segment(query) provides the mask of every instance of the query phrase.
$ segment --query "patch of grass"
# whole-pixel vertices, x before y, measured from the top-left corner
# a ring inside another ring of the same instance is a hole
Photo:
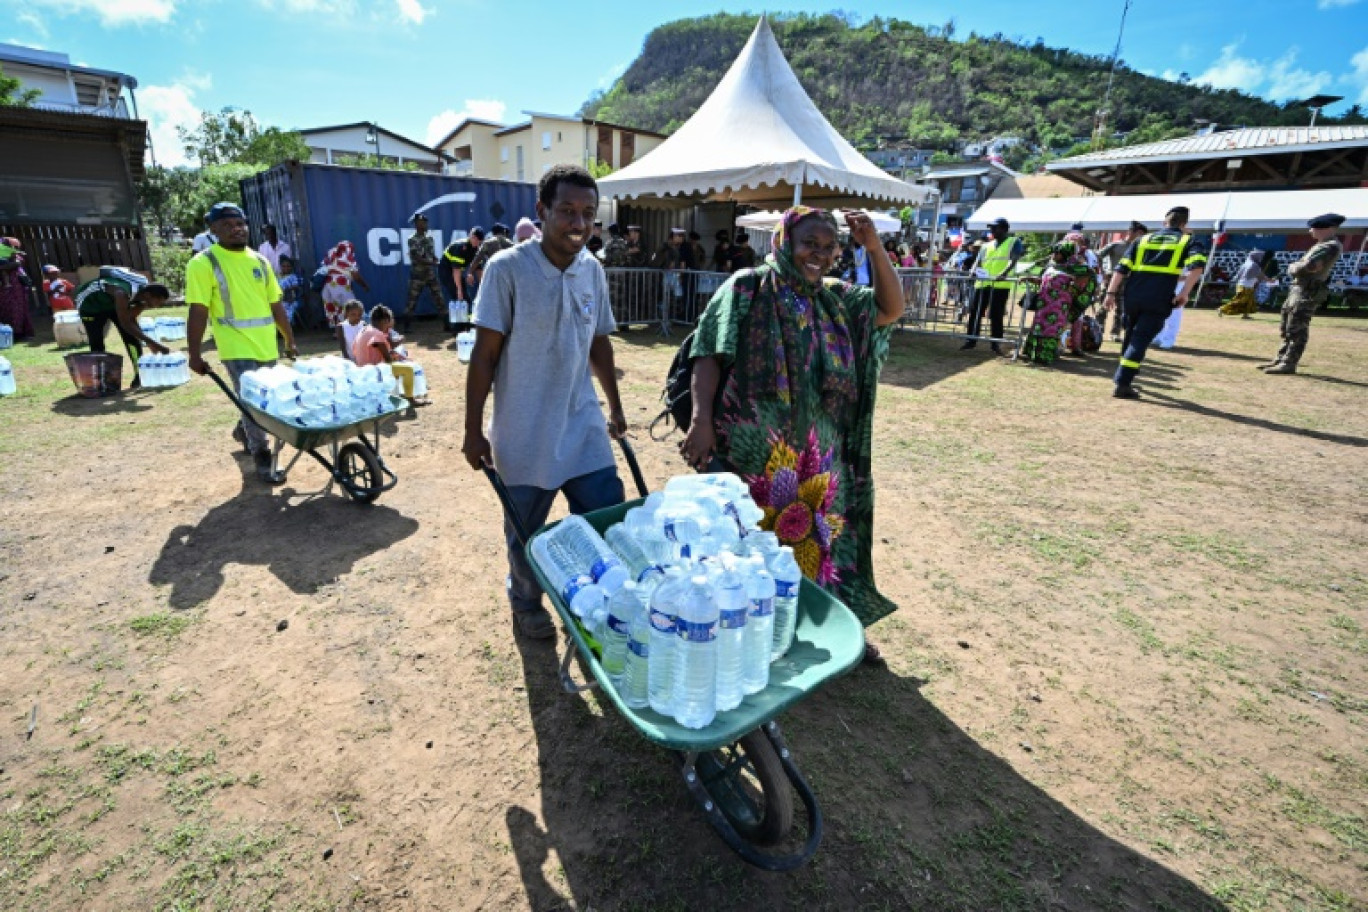
[[[1116,610],[1115,617],[1118,623],[1135,635],[1142,653],[1148,655],[1153,652],[1165,652],[1165,646],[1156,633],[1152,624],[1147,620],[1126,607],[1122,606]]]
[[[129,626],[134,632],[144,636],[159,636],[168,639],[179,635],[191,625],[192,619],[189,615],[182,613],[171,613],[161,612],[134,618],[129,621]]]
[[[1197,555],[1212,562],[1230,569],[1244,571],[1261,568],[1267,564],[1266,558],[1249,550],[1244,544],[1226,534],[1170,533],[1163,538],[1174,549],[1185,554]]]

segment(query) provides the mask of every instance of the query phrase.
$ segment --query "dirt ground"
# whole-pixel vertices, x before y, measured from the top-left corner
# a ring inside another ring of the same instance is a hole
[[[1317,317],[1301,376],[1268,378],[1252,367],[1277,348],[1276,318],[1236,320],[1189,313],[1178,350],[1151,354],[1139,403],[1108,398],[1116,350],[1046,370],[958,349],[952,340],[899,333],[883,378],[875,430],[878,583],[902,608],[868,632],[890,658],[886,669],[861,668],[814,694],[783,718],[784,732],[825,813],[825,838],[813,862],[791,874],[762,874],[731,855],[690,801],[667,753],[644,742],[599,698],[559,691],[556,646],[515,641],[505,606],[498,501],[460,456],[464,373],[448,338],[429,325],[415,334],[436,402],[388,432],[381,450],[401,481],[370,508],[317,492],[326,476],[306,459],[277,490],[259,486],[230,441],[231,406],[207,381],[104,400],[78,400],[50,343],[14,349],[21,394],[0,404],[0,909],[632,910],[757,909],[1025,910],[1368,909],[1368,406],[1368,321]],[[646,477],[655,485],[684,470],[672,446],[644,436],[674,344],[637,331],[614,340]]]

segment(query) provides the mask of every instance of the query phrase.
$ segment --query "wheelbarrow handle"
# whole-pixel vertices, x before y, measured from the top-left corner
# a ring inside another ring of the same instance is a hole
[[[248,410],[234,390],[211,368],[206,364],[205,376],[209,377],[223,392],[248,421],[255,421],[252,413]]]
[[[492,465],[485,463],[482,467],[485,474],[496,492],[505,513],[512,525],[520,543],[526,548],[529,537],[510,495],[506,485],[497,471]]]
[[[649,494],[649,490],[638,462],[634,449],[624,436],[617,439],[626,461],[640,496],[644,498]]]

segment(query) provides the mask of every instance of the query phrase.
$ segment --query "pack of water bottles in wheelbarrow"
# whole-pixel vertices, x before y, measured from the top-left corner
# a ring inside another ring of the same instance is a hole
[[[562,685],[572,692],[596,685],[644,737],[675,752],[687,787],[724,840],[747,861],[769,870],[789,870],[810,858],[821,839],[821,813],[780,732],[776,716],[826,681],[857,665],[864,649],[863,628],[848,607],[804,578],[791,549],[760,527],[763,512],[754,502],[743,479],[726,474],[676,476],[661,491],[632,502],[549,525],[527,539],[529,560],[595,683],[577,686],[569,674],[575,652],[568,649],[561,666]],[[807,811],[807,839],[796,852],[772,848],[791,840],[795,791]],[[623,448],[641,485],[630,447]]]

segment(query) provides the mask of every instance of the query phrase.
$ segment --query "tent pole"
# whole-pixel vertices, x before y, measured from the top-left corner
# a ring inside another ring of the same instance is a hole
[[[802,196],[802,184],[795,184],[794,189],[793,206],[796,207],[801,204]]]

